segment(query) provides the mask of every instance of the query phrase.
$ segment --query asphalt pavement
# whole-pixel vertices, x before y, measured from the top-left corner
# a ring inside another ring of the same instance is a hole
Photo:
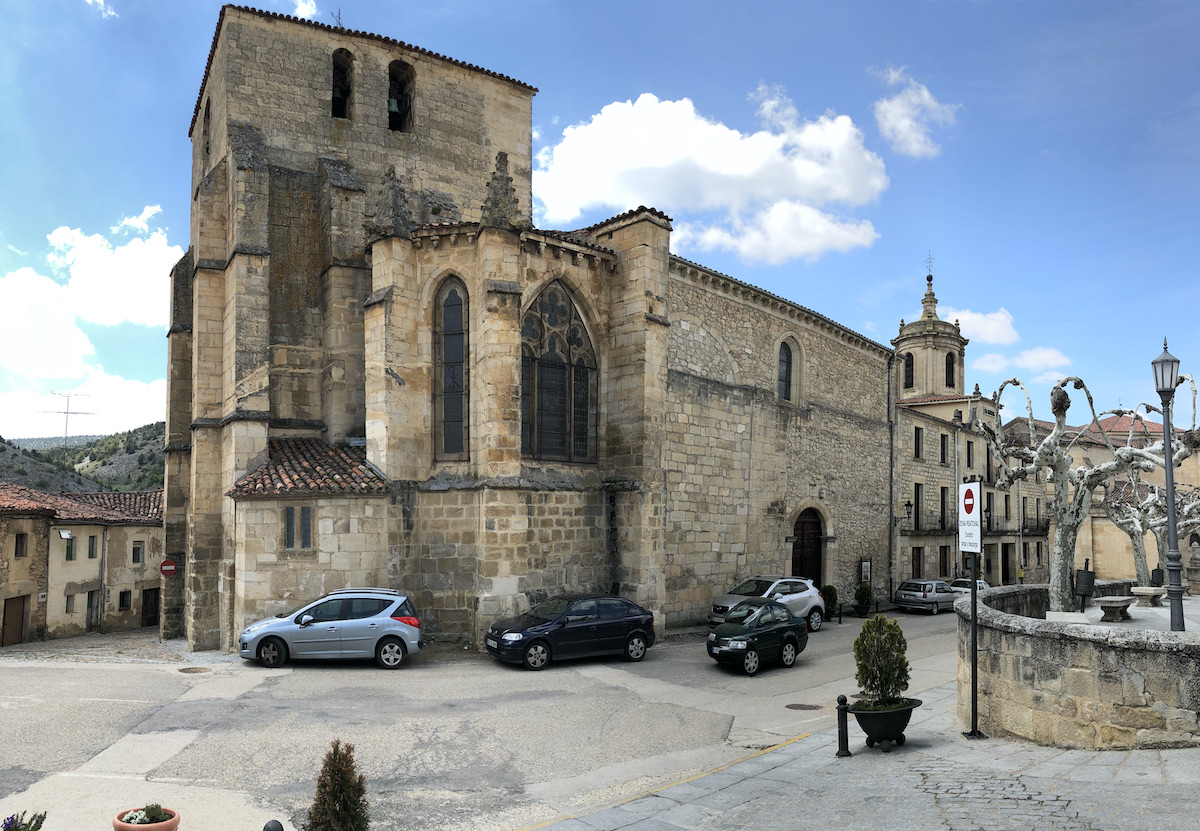
[[[298,806],[311,799],[314,759],[327,733],[306,731],[306,721],[323,720],[356,734],[369,787],[391,788],[408,801],[377,796],[374,828],[600,831],[607,829],[877,829],[1163,831],[1197,827],[1200,749],[1145,751],[1065,751],[1000,739],[967,740],[957,722],[953,616],[902,615],[913,669],[910,695],[921,698],[902,748],[869,750],[852,718],[849,723],[850,758],[838,758],[833,698],[854,692],[844,654],[857,622],[814,634],[797,670],[766,670],[752,680],[718,668],[702,655],[700,633],[679,632],[662,639],[645,663],[573,662],[538,674],[432,649],[426,665],[390,673],[364,666],[265,670],[218,652],[188,653],[180,641],[161,642],[147,631],[17,645],[0,655],[0,818],[22,811],[49,811],[45,831],[80,831],[110,827],[114,810],[153,800],[182,811],[181,829],[259,829],[272,818],[295,831]],[[539,706],[542,724],[511,723],[484,703],[488,693],[520,707]],[[401,684],[407,699],[402,717],[387,711],[378,693]],[[390,781],[381,774],[399,759],[410,768]],[[550,736],[569,734],[574,743],[560,746]]]

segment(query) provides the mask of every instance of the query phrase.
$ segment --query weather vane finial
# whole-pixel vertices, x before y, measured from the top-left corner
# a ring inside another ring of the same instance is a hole
[[[932,266],[934,259],[930,250],[925,260],[927,274],[932,274]]]

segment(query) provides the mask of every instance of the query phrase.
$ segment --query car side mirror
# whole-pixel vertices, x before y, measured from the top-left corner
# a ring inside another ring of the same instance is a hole
[[[307,614],[300,617],[299,625],[302,629],[314,621],[314,616]]]
[[[782,593],[776,593],[773,597],[772,599],[777,601],[781,600],[784,596]]]

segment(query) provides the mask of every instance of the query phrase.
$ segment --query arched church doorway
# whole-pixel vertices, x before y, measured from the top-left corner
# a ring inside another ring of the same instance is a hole
[[[794,537],[792,555],[792,576],[802,576],[812,580],[818,588],[823,585],[822,562],[822,550],[823,524],[820,514],[815,510],[810,508],[802,512],[796,520],[793,533]]]

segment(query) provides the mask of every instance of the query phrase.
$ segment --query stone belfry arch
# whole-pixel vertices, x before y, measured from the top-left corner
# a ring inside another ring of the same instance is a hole
[[[898,336],[891,341],[897,355],[894,388],[899,401],[932,396],[963,395],[963,367],[968,339],[962,336],[958,322],[953,323],[940,319],[937,314],[937,300],[932,287],[933,275],[926,276],[927,289],[922,300],[923,311],[919,319],[907,324],[901,319]]]

